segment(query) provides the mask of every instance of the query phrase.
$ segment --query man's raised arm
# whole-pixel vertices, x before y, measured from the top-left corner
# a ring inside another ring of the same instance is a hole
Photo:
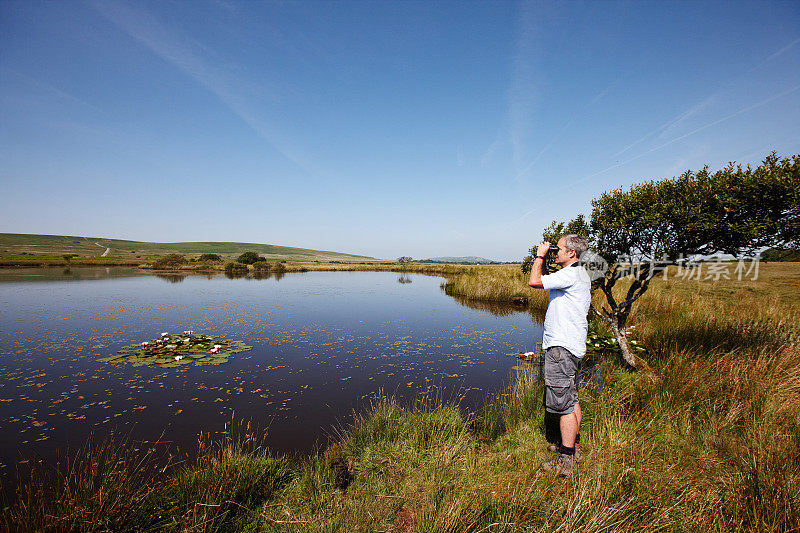
[[[544,259],[551,245],[548,241],[540,243],[537,249],[537,254],[532,264],[529,281],[528,283],[530,287],[537,288],[543,288],[542,281],[541,279],[543,272]]]

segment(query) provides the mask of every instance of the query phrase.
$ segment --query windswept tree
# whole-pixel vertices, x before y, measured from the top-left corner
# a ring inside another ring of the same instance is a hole
[[[711,174],[706,167],[697,172],[688,171],[677,178],[646,182],[604,193],[593,201],[589,232],[593,248],[609,264],[605,274],[594,280],[594,288],[602,291],[606,301],[600,309],[592,308],[593,312],[610,326],[627,363],[633,366],[642,366],[642,362],[629,348],[626,333],[627,321],[634,304],[647,290],[652,279],[671,265],[679,264],[691,257],[722,253],[738,256],[751,255],[767,246],[777,249],[800,250],[800,155],[779,159],[774,152],[755,169],[732,165]],[[621,297],[613,291],[618,281],[628,277],[632,281]],[[581,220],[576,219],[565,226],[582,224]]]

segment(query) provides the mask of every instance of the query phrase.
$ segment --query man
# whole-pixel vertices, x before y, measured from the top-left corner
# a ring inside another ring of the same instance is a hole
[[[588,248],[587,239],[575,234],[570,234],[559,238],[555,263],[563,267],[558,272],[542,275],[545,258],[551,246],[549,242],[539,244],[530,275],[529,286],[549,290],[549,303],[545,319],[542,347],[545,351],[544,370],[546,412],[559,416],[561,443],[550,450],[558,452],[558,457],[541,465],[544,471],[555,470],[558,475],[569,476],[577,471],[576,459],[580,460],[580,434],[581,413],[577,391],[578,372],[581,360],[585,356],[588,324],[587,318],[591,299],[591,282],[585,269],[580,266],[579,258]]]

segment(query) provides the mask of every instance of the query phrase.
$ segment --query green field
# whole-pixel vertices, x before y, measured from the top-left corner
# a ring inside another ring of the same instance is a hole
[[[353,261],[376,260],[371,257],[336,252],[254,243],[224,242],[187,242],[165,243],[144,242],[96,237],[0,233],[0,257],[6,261],[13,259],[17,262],[26,262],[26,256],[48,256],[59,257],[65,254],[76,254],[81,261],[85,258],[100,258],[107,248],[111,250],[103,259],[111,263],[141,263],[136,259],[148,259],[167,254],[182,254],[188,257],[194,257],[206,253],[215,253],[231,260],[246,251],[253,251],[268,259],[299,261]]]

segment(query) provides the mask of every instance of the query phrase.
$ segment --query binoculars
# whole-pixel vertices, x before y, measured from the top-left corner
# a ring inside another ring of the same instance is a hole
[[[554,258],[560,249],[559,247],[555,245],[551,245],[546,255],[550,258]]]

